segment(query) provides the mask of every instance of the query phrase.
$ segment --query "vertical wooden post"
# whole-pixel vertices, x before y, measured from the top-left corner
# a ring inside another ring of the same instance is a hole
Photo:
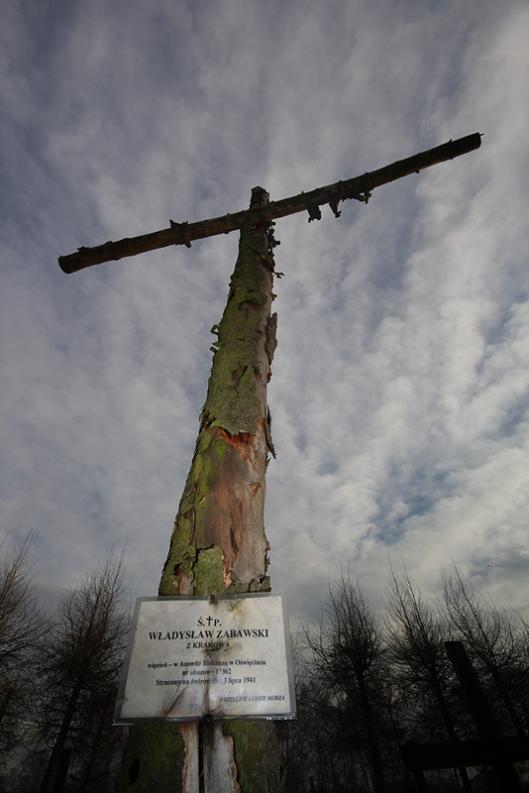
[[[487,748],[490,763],[494,772],[505,786],[505,790],[514,793],[521,790],[520,782],[511,760],[505,756],[500,731],[495,718],[479,683],[477,676],[463,645],[460,641],[445,642],[446,651],[461,685],[474,719],[480,739]]]
[[[194,456],[180,503],[159,590],[160,596],[199,595],[269,591],[267,571],[269,547],[264,530],[265,472],[269,453],[273,453],[266,393],[275,345],[276,314],[271,314],[274,265],[272,228],[269,223],[253,225],[250,218],[242,224],[238,258],[231,280],[227,304],[221,322],[214,326],[213,363]],[[281,788],[276,728],[274,722],[258,720],[229,720],[192,724],[133,727],[121,774],[119,790],[140,793],[154,790],[158,793],[277,793]],[[267,205],[269,195],[261,188],[253,188],[250,209]]]

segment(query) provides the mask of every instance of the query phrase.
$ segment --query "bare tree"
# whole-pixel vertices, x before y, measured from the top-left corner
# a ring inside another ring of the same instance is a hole
[[[42,728],[53,737],[52,748],[41,786],[41,793],[48,793],[56,788],[58,776],[64,775],[72,752],[72,764],[82,782],[80,789],[87,790],[87,776],[86,759],[100,740],[103,729],[101,718],[102,711],[108,712],[108,702],[115,693],[119,671],[122,661],[124,641],[127,622],[125,596],[121,561],[116,564],[110,556],[98,571],[91,574],[85,584],[69,594],[60,606],[58,619],[42,647],[41,675],[44,686],[41,703]],[[98,765],[95,754],[89,763],[88,778]]]
[[[300,632],[296,637],[291,637],[292,656],[296,697],[296,719],[278,723],[278,728],[282,762],[285,772],[285,793],[312,793],[316,790],[320,793],[341,793],[343,780],[346,775],[342,773],[343,760],[345,756],[336,725],[336,719],[331,717],[332,707],[329,702],[326,687],[314,676],[312,659],[303,646],[303,638]]]
[[[470,585],[465,583],[457,567],[453,565],[451,571],[442,575],[442,589],[446,612],[453,628],[459,637],[465,644],[482,670],[489,675],[517,733],[523,737],[526,733],[523,722],[516,706],[511,688],[510,681],[521,675],[526,678],[527,669],[520,669],[520,651],[524,644],[520,631],[506,612],[501,612],[491,600],[486,603],[477,598]],[[525,632],[522,624],[522,634]],[[525,658],[521,665],[525,665]]]
[[[22,739],[24,728],[29,722],[28,716],[30,711],[34,682],[32,671],[33,651],[44,629],[43,619],[36,605],[36,600],[30,584],[27,567],[30,538],[29,534],[21,548],[12,554],[4,552],[0,560],[0,765],[6,762],[8,754]],[[1,545],[0,552],[4,551]]]
[[[400,578],[392,572],[392,586],[388,607],[388,619],[386,633],[387,646],[394,669],[396,682],[407,703],[406,711],[408,715],[413,709],[420,725],[436,729],[437,715],[447,736],[452,740],[458,740],[454,716],[454,702],[451,693],[451,682],[452,672],[444,647],[447,636],[447,626],[441,615],[430,607],[412,581],[405,568]],[[459,773],[464,790],[472,790],[465,767],[460,767]],[[415,708],[410,707],[415,702]]]
[[[68,780],[68,790],[74,793],[103,793],[113,788],[112,781],[116,775],[120,765],[126,737],[123,730],[112,726],[114,707],[117,690],[115,685],[104,685],[100,691],[91,692],[89,697],[82,698],[76,720],[80,728],[76,733],[76,752]]]
[[[381,793],[385,788],[380,737],[381,733],[382,710],[380,704],[383,651],[380,631],[374,616],[364,598],[359,586],[348,578],[342,577],[330,591],[327,607],[328,626],[321,626],[318,634],[307,632],[307,641],[313,655],[314,674],[319,683],[326,687],[328,708],[334,708],[334,721],[339,720],[343,729],[347,733],[350,746],[365,750],[371,772],[373,786],[376,793]],[[357,728],[359,714],[362,727]]]
[[[470,650],[480,681],[503,711],[504,730],[512,712],[520,718],[529,708],[529,625],[520,617],[509,616],[490,604],[477,599],[458,573],[443,578],[444,599],[435,605],[428,603],[405,569],[401,575],[392,574],[392,587],[387,609],[386,628],[382,633],[357,584],[344,577],[331,589],[319,630],[305,630],[308,654],[297,675],[298,724],[286,726],[282,734],[284,759],[287,765],[287,789],[307,793],[344,793],[349,790],[377,791],[406,784],[398,747],[409,738],[425,742],[475,737],[476,727],[463,699],[445,648],[446,639],[461,638]],[[458,784],[468,791],[472,789],[464,766],[449,772],[439,771],[439,784]]]

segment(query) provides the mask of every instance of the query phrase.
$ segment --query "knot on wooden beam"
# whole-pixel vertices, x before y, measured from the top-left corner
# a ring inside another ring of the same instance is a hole
[[[177,223],[171,219],[169,221],[171,229],[174,229],[177,233],[179,238],[175,242],[176,245],[184,244],[187,248],[191,248],[191,243],[188,236],[188,220],[181,223]]]
[[[337,200],[341,201],[353,199],[361,202],[367,204],[372,195],[372,190],[374,186],[370,180],[370,174],[366,173],[363,177],[358,177],[354,180],[340,181],[334,186],[332,201],[329,201],[329,204],[334,213],[333,203]],[[356,185],[351,183],[356,181]]]

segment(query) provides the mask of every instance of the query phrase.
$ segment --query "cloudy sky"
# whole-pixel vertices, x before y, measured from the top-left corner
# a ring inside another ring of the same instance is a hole
[[[57,266],[57,256],[85,246],[164,228],[170,219],[191,221],[247,207],[253,185],[267,187],[272,200],[365,172],[472,132],[485,133],[481,150],[377,190],[368,206],[349,201],[338,221],[327,208],[318,224],[301,215],[277,221],[277,269],[286,274],[276,285],[279,337],[269,394],[278,459],[269,466],[266,520],[274,591],[285,594],[294,620],[317,616],[330,579],[342,569],[357,577],[376,603],[384,598],[389,566],[403,563],[426,592],[434,591],[440,569],[454,560],[480,591],[490,592],[500,604],[529,611],[529,222],[529,82],[529,3],[524,0],[293,0],[287,4],[252,0],[20,0],[4,4],[0,37],[2,125],[1,256],[1,538],[14,548],[32,528],[32,571],[43,602],[52,604],[111,551],[126,544],[125,559],[132,595],[155,595],[174,517],[192,454],[211,361],[211,326],[220,320],[238,244],[236,233],[103,265],[67,277]]]

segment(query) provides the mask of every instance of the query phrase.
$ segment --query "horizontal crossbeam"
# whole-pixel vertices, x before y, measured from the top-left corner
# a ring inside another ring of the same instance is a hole
[[[481,135],[476,133],[447,143],[365,174],[270,203],[265,208],[244,210],[235,213],[191,223],[175,223],[171,220],[169,227],[150,233],[117,241],[110,241],[94,247],[82,247],[76,252],[59,258],[59,265],[65,273],[72,273],[108,261],[115,260],[160,248],[182,244],[189,247],[192,241],[238,230],[246,217],[256,224],[269,224],[276,219],[304,211],[309,212],[309,221],[321,217],[319,207],[328,203],[337,217],[338,202],[353,198],[366,203],[375,188],[439,163],[460,156],[478,148],[481,143]]]
[[[406,768],[409,771],[476,766],[492,763],[500,759],[506,762],[529,760],[529,739],[525,737],[503,737],[495,741],[471,740],[451,741],[423,744],[410,743],[400,746],[400,752]]]

